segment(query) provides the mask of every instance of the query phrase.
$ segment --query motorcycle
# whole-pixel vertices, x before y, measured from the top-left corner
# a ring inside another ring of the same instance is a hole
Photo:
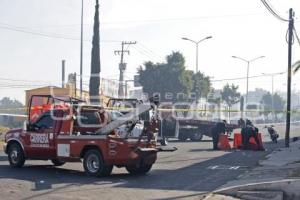
[[[271,126],[266,126],[264,127],[268,129],[267,130],[273,143],[277,143],[277,139],[279,138],[279,135],[276,130],[275,130],[273,125],[269,125]]]

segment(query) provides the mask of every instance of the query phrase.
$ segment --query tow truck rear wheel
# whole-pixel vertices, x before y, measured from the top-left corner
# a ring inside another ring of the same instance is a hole
[[[188,136],[185,132],[181,133],[183,132],[179,133],[178,138],[179,140],[183,142],[187,140],[188,138]]]
[[[196,133],[192,133],[190,136],[190,139],[193,141],[201,141],[203,137],[203,134],[198,132],[194,132]]]
[[[90,149],[92,150],[89,150],[85,153],[83,161],[83,166],[86,173],[91,176],[108,176],[111,174],[113,167],[113,165],[107,165],[105,164],[101,154],[98,150],[94,149]]]
[[[14,143],[9,146],[8,153],[8,158],[10,165],[10,166],[14,167],[18,167],[19,168],[23,166],[25,162],[25,156],[23,150],[20,145]]]
[[[138,164],[136,165],[130,165],[126,166],[126,170],[131,174],[136,175],[142,175],[147,173],[151,170],[152,166],[152,164]]]
[[[56,166],[61,166],[65,164],[65,162],[58,159],[53,159],[51,160],[55,167]]]

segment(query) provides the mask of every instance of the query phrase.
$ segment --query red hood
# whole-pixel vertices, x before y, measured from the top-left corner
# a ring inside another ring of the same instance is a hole
[[[17,128],[9,130],[6,134],[11,133],[21,132],[23,130],[20,128]]]

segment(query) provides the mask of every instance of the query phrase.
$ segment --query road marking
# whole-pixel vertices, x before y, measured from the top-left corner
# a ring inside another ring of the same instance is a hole
[[[242,170],[247,168],[247,166],[237,166],[221,165],[215,165],[207,167],[207,169],[216,170]]]
[[[240,166],[235,166],[228,168],[231,169],[236,170],[240,168]]]

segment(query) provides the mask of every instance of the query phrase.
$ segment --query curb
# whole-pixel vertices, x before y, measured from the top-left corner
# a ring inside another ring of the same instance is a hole
[[[296,199],[300,199],[300,179],[283,179],[285,180],[256,183],[252,183],[243,185],[239,185],[220,189],[213,192],[215,194],[219,194],[227,196],[236,196],[239,191],[283,191],[285,199],[289,200]]]

